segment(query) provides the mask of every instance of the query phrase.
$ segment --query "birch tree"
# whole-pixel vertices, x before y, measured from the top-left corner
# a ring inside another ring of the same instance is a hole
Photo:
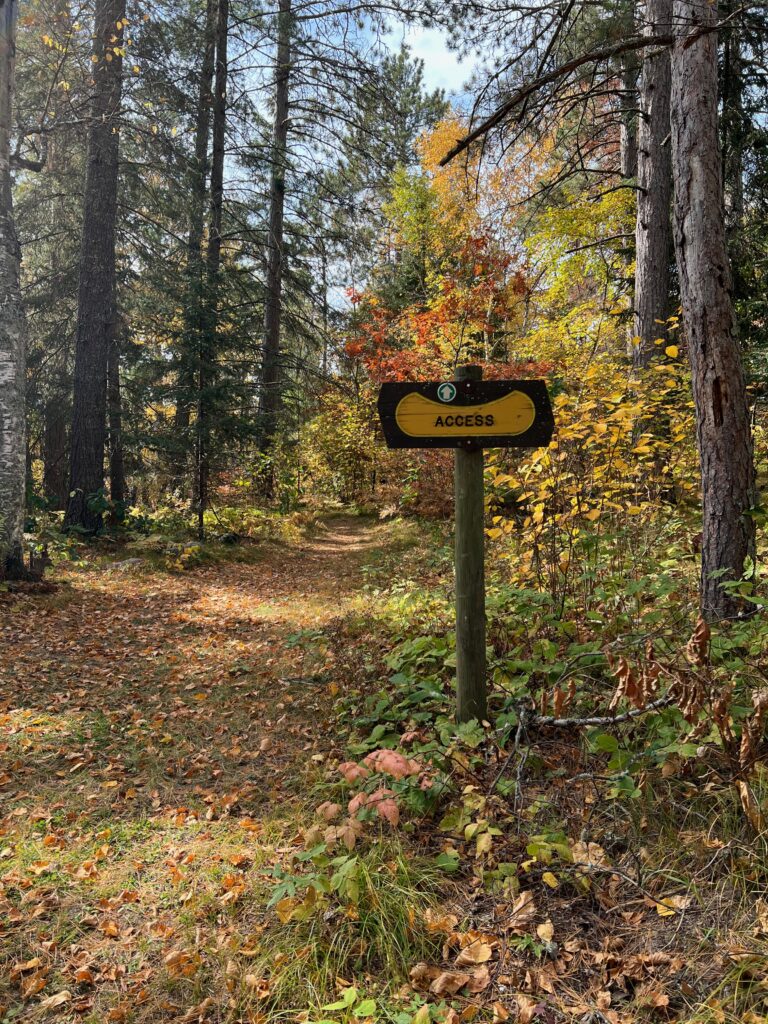
[[[25,324],[19,283],[20,253],[13,216],[10,145],[14,86],[16,31],[18,8],[16,0],[0,0],[0,578],[23,574],[23,528],[25,485],[25,419],[24,396],[25,360]]]
[[[663,46],[645,55],[640,82],[640,109],[637,170],[638,182],[636,224],[636,259],[634,313],[634,333],[637,341],[633,349],[633,360],[636,366],[646,366],[654,349],[654,341],[665,329],[664,323],[670,314],[672,243],[671,207],[672,187],[671,149],[669,144],[670,126],[671,71],[669,49]],[[671,30],[672,0],[647,0],[645,7],[645,33],[652,37],[667,36]]]

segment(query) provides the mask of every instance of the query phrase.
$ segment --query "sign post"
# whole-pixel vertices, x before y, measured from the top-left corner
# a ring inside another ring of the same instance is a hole
[[[457,721],[462,722],[487,718],[485,582],[484,577],[484,447],[539,447],[549,443],[555,425],[545,381],[483,381],[480,366],[458,366],[454,381],[382,384],[377,405],[385,440],[390,448],[454,448],[456,622],[457,668]]]
[[[482,447],[477,443],[454,449],[455,530],[455,580],[457,720],[463,722],[475,719],[482,722],[487,716],[486,683],[486,632],[484,554],[484,457]],[[462,366],[456,369],[457,382],[481,380],[482,368],[475,366]]]

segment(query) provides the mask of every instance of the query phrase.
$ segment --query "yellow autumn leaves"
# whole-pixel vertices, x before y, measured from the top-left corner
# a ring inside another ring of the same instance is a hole
[[[667,371],[662,378],[652,368],[633,378],[625,361],[605,357],[596,359],[579,374],[568,375],[565,389],[553,399],[556,433],[549,447],[518,455],[490,453],[487,467],[490,508],[504,504],[505,496],[513,495],[516,515],[500,514],[493,516],[488,538],[497,540],[521,532],[527,541],[516,569],[525,580],[534,569],[533,551],[545,544],[550,564],[564,573],[570,566],[573,546],[587,532],[611,533],[640,518],[650,523],[697,499],[698,479],[694,418],[687,367],[681,362],[666,365]],[[668,355],[678,354],[678,347],[670,345]]]

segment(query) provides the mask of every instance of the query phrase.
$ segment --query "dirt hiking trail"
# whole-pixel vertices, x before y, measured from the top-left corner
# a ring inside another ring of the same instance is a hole
[[[363,568],[381,558],[381,528],[367,519],[337,517],[324,522],[311,538],[291,547],[267,546],[254,563],[207,565],[174,575],[141,565],[58,572],[63,586],[53,595],[3,595],[0,634],[0,708],[13,714],[4,724],[25,733],[35,756],[16,765],[12,790],[20,785],[33,801],[44,795],[55,778],[72,780],[80,771],[84,790],[90,790],[86,777],[107,785],[111,800],[126,788],[138,806],[145,806],[148,785],[161,791],[161,803],[191,787],[231,787],[249,773],[268,748],[285,746],[277,725],[287,716],[304,724],[304,740],[309,740],[323,702],[311,677],[323,666],[307,663],[306,649],[290,642],[301,630],[318,629],[343,613],[363,583]],[[61,744],[74,728],[82,732],[82,746],[75,758],[63,752]],[[84,794],[87,801],[103,802],[97,792]],[[30,716],[41,716],[36,726],[29,724]]]

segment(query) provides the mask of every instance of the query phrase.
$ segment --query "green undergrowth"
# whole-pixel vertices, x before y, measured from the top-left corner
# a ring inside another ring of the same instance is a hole
[[[768,773],[762,768],[763,727],[758,695],[764,686],[768,623],[761,610],[762,582],[737,585],[758,613],[704,632],[696,622],[692,561],[676,552],[627,573],[625,565],[583,571],[580,587],[554,592],[532,587],[513,588],[492,567],[488,589],[489,722],[454,725],[455,657],[449,548],[443,544],[420,545],[408,564],[389,568],[323,640],[335,654],[340,690],[335,703],[348,763],[372,769],[351,781],[329,775],[317,795],[341,809],[362,793],[357,844],[376,843],[367,833],[382,786],[399,807],[398,831],[415,864],[438,878],[437,900],[475,928],[529,893],[539,915],[507,939],[495,973],[529,979],[566,948],[591,966],[577,986],[585,1013],[613,1006],[621,1022],[676,1019],[687,1024],[741,1021],[763,1024],[768,1006],[768,848],[764,821],[768,808]],[[529,996],[560,1015],[574,1002],[574,986],[549,981],[502,988],[502,1005],[522,1016]],[[398,778],[369,760],[382,750],[395,752],[420,768]],[[492,987],[476,1000],[480,1020],[491,1019],[500,991]],[[597,914],[600,922],[586,941],[576,923]],[[609,720],[571,727],[549,724],[548,720],[594,718]],[[466,992],[453,1001],[458,1013],[467,1009]],[[473,908],[478,898],[486,902],[482,919]]]
[[[141,570],[181,572],[198,567],[228,562],[257,563],[263,559],[265,550],[275,547],[296,547],[329,521],[327,510],[308,508],[285,514],[275,509],[252,507],[225,506],[207,511],[204,518],[205,539],[199,540],[197,517],[191,513],[187,503],[150,508],[134,507],[114,519],[106,511],[103,531],[94,537],[62,531],[63,514],[39,511],[27,526],[31,532],[29,545],[38,555],[44,548],[53,566],[60,564],[84,568],[96,563],[107,567],[114,563],[126,571]]]
[[[228,630],[206,651],[226,653],[216,687],[206,692],[202,674],[182,683],[170,716],[167,687],[128,725],[101,711],[69,717],[57,709],[8,715],[8,755],[13,762],[64,758],[88,747],[89,761],[56,760],[61,775],[38,782],[41,809],[13,818],[13,850],[2,875],[10,914],[25,913],[28,902],[47,924],[21,932],[3,958],[11,970],[40,956],[40,942],[52,944],[45,992],[70,991],[76,1019],[139,1023],[185,1013],[192,1020],[418,1024],[469,1021],[725,1024],[764,1024],[768,1010],[768,774],[763,767],[763,726],[753,699],[764,687],[768,626],[762,612],[703,633],[695,625],[692,561],[679,554],[628,570],[619,552],[577,585],[575,570],[561,587],[511,586],[505,562],[489,549],[488,611],[489,721],[454,724],[455,650],[450,540],[445,527],[413,521],[360,519],[343,566],[363,583],[317,620],[319,577],[304,578],[306,552],[332,551],[350,522],[327,519],[298,525],[298,539],[242,546],[266,554],[293,584],[286,606],[269,618],[270,593],[239,591],[251,572],[238,573],[223,610],[213,605],[199,635]],[[117,957],[132,979],[125,999],[107,995],[99,970]],[[241,644],[243,592],[265,633],[258,652]],[[198,575],[166,581],[181,592],[192,578],[201,587],[188,614],[213,593],[203,560]],[[286,746],[297,764],[263,804]],[[105,996],[72,981],[80,966],[97,976]],[[609,718],[614,713],[636,717],[568,727],[547,719]],[[189,659],[176,659],[177,634],[164,672],[181,672]],[[15,977],[1,994],[11,1008],[24,982]],[[242,805],[231,814],[220,793],[236,788]],[[249,721],[271,723],[255,740],[248,738]],[[256,712],[257,675],[271,663]],[[310,743],[305,729],[328,714],[320,732]],[[180,573],[158,551],[157,571]],[[85,773],[67,788],[70,765]],[[213,736],[218,763],[206,765]],[[101,587],[112,587],[107,558]],[[760,582],[748,594],[761,600]]]

